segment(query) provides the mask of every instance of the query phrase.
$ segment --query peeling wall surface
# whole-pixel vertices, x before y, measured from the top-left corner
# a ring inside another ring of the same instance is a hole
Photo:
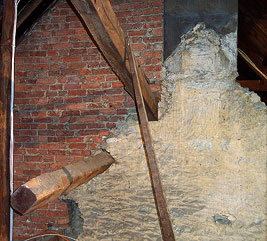
[[[160,103],[161,117],[158,122],[150,122],[160,171],[175,234],[177,240],[198,240],[227,241],[232,240],[261,241],[265,240],[266,230],[266,136],[266,107],[256,94],[240,87],[235,81],[236,75],[236,33],[231,33],[220,38],[213,30],[206,29],[204,24],[200,24],[183,36],[180,44],[170,57],[165,61],[163,73],[166,77],[163,85],[162,102]],[[162,240],[142,143],[138,123],[134,118],[129,118],[127,122],[123,122],[114,132],[112,137],[107,139],[105,147],[118,162],[106,172],[68,194],[67,198],[71,198],[78,203],[83,219],[83,232],[79,235],[78,240]]]

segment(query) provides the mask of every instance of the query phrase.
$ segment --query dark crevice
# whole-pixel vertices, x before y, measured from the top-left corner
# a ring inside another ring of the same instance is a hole
[[[70,226],[68,230],[67,228],[64,233],[66,234],[64,235],[70,236],[74,238],[77,238],[83,231],[83,226],[84,220],[82,217],[82,215],[78,205],[74,200],[70,199],[63,199],[63,203],[64,202],[67,204],[69,216],[69,221],[70,219],[69,226]]]

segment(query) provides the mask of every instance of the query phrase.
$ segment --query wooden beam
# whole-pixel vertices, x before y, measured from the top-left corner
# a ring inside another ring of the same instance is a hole
[[[255,62],[251,60],[251,59],[244,51],[239,48],[238,49],[238,53],[244,60],[251,69],[263,80],[267,81],[267,76],[264,72],[264,68],[260,68],[261,64],[258,65],[254,63]]]
[[[236,80],[241,86],[245,88],[249,88],[252,91],[267,91],[267,81],[265,80]]]
[[[103,54],[113,70],[125,86],[126,91],[134,98],[134,93],[128,60],[127,60],[125,52],[125,40],[123,31],[120,26],[117,18],[113,10],[109,0],[96,1],[94,0],[70,0],[70,1],[94,39]],[[158,108],[157,103],[146,80],[144,72],[139,71],[141,76],[140,81],[147,113],[150,120],[158,120]]]
[[[257,70],[251,64],[246,61],[248,65],[262,79],[266,79],[267,71],[266,61],[267,53],[266,43],[267,41],[267,30],[266,26],[267,22],[266,17],[266,1],[259,0],[251,1],[243,0],[239,0],[238,5],[238,48],[242,50],[257,67],[263,74],[262,74]]]
[[[17,34],[16,39],[17,45],[25,38],[34,26],[34,23],[40,19],[43,15],[55,5],[58,0],[31,0],[26,3],[26,4],[20,11],[18,14],[17,30]]]
[[[7,0],[5,5],[2,23],[2,30],[0,44],[1,48],[0,49],[0,240],[3,241],[9,240],[10,207],[9,203],[10,189],[10,167],[9,161],[10,157],[9,155],[10,147],[10,112],[11,96],[12,74],[13,69],[12,66],[12,57],[14,53],[14,49],[12,46],[14,38],[15,27],[16,7],[15,0]]]
[[[129,59],[133,81],[134,88],[136,100],[136,106],[138,113],[139,120],[141,129],[142,138],[144,143],[144,147],[147,159],[147,161],[153,192],[161,229],[162,237],[164,241],[174,241],[175,239],[172,227],[171,218],[170,218],[165,198],[163,188],[161,181],[159,170],[157,164],[157,160],[154,148],[152,142],[152,138],[145,109],[142,93],[137,65],[134,56],[133,52],[130,45],[128,45],[128,51]]]
[[[34,10],[36,10],[39,5],[43,0],[32,0],[28,2],[25,6],[20,13],[18,13],[17,29],[18,28],[19,28],[24,21],[31,15],[29,14],[32,14]]]
[[[21,214],[25,214],[31,212],[36,209],[41,207],[51,201],[56,199],[61,195],[66,193],[87,181],[90,180],[97,175],[105,171],[114,161],[111,155],[106,152],[102,152],[95,156],[90,157],[86,160],[71,164],[56,171],[51,172],[43,174],[35,178],[33,178],[26,183],[21,186],[12,194],[11,199],[11,205],[13,209]]]

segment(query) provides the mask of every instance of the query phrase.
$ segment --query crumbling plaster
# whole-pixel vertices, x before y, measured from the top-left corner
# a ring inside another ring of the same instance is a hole
[[[163,73],[165,75],[160,106],[160,121],[150,122],[158,163],[175,234],[177,240],[211,240],[215,241],[244,240],[265,240],[266,228],[266,107],[256,94],[240,87],[235,81],[236,75],[236,34],[232,33],[222,37],[218,35],[212,30],[206,29],[203,24],[199,24],[194,29],[183,36],[180,44],[170,57],[164,62]],[[78,203],[84,221],[79,240],[161,240],[160,230],[138,124],[134,118],[129,118],[127,122],[122,123],[113,133],[113,137],[107,139],[103,147],[118,161],[106,172],[71,192],[68,196]]]

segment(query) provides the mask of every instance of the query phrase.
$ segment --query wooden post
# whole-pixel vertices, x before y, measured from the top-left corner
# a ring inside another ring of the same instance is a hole
[[[22,185],[12,194],[11,199],[11,204],[14,209],[21,214],[25,214],[31,212],[53,200],[57,198],[61,195],[66,193],[78,186],[91,179],[97,175],[105,171],[114,161],[111,155],[106,152],[102,152],[95,156],[91,156],[86,160],[71,164],[56,171],[51,172],[43,174],[35,178],[33,178],[26,183]]]
[[[2,22],[2,31],[0,45],[1,46],[0,53],[0,240],[3,241],[9,240],[10,231],[10,207],[9,203],[10,189],[10,170],[9,166],[10,136],[10,112],[11,90],[12,66],[12,62],[13,50],[12,46],[13,42],[15,27],[15,23],[16,7],[15,0],[7,0],[5,5],[3,17]]]

